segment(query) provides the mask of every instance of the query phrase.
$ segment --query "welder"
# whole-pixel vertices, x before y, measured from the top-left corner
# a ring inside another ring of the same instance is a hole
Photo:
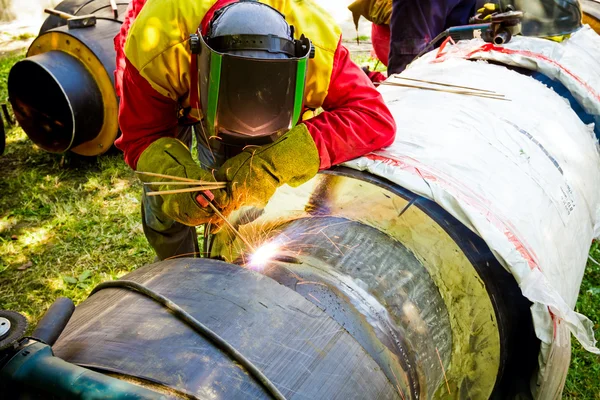
[[[181,177],[206,182],[226,182],[226,189],[212,190],[208,199],[226,216],[243,206],[263,207],[280,185],[299,186],[323,170],[391,144],[395,135],[395,123],[379,92],[355,63],[341,41],[341,32],[331,17],[312,1],[294,2],[275,0],[191,0],[131,1],[121,32],[115,39],[117,55],[116,88],[120,98],[119,121],[121,133],[115,144],[124,154],[125,160],[135,171]],[[142,180],[160,183],[145,188],[142,200],[142,221],[145,234],[160,260],[178,256],[197,256],[200,251],[195,227],[206,224],[205,235],[223,223],[198,192],[151,196],[148,192],[181,188],[165,183],[173,179],[140,176]],[[197,143],[197,162],[191,150],[193,141]]]

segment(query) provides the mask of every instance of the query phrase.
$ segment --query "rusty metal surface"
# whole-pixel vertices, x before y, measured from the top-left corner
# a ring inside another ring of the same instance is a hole
[[[146,266],[123,278],[144,284],[168,297],[226,340],[259,367],[289,399],[400,399],[396,390],[377,364],[345,328],[301,295],[269,278],[231,264],[205,259],[179,259]],[[268,398],[261,387],[225,355],[156,303],[146,297],[120,289],[105,289],[95,294],[78,306],[70,322],[54,347],[56,355],[68,361],[95,369],[114,372],[162,384],[198,398],[225,399]]]

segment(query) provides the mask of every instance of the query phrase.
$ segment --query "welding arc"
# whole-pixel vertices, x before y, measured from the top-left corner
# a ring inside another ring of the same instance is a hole
[[[136,282],[124,280],[116,280],[102,283],[94,288],[89,296],[91,296],[101,290],[109,288],[115,288],[132,290],[150,298],[163,306],[173,313],[173,315],[186,324],[206,339],[214,344],[234,361],[241,365],[259,382],[263,385],[266,390],[274,399],[281,400],[286,400],[285,396],[281,393],[271,380],[262,373],[254,364],[238,351],[230,344],[209,328],[196,319],[172,301],[147,287]]]

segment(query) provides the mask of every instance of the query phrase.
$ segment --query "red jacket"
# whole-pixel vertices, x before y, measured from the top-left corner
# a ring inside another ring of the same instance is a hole
[[[303,121],[314,140],[319,151],[321,169],[326,169],[333,165],[342,163],[389,145],[394,141],[396,127],[394,120],[381,95],[362,70],[351,60],[349,52],[340,41],[335,53],[333,69],[328,92],[322,106],[324,112],[310,119]],[[115,146],[124,152],[125,161],[135,170],[140,154],[154,141],[165,136],[175,137],[178,123],[178,102],[159,93],[145,80],[125,56],[124,47],[131,23],[138,15],[146,0],[133,0],[130,4],[120,33],[115,39],[115,46],[117,54],[116,89],[120,98],[119,121],[122,134],[115,142]],[[219,0],[204,18],[202,25],[204,30],[215,11],[236,0]]]

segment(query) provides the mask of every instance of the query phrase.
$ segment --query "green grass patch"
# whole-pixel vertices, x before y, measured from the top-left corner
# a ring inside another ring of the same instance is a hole
[[[0,281],[0,309],[14,310],[25,314],[33,327],[52,302],[61,296],[69,297],[77,304],[84,300],[95,286],[101,282],[118,278],[154,260],[154,254],[143,235],[140,213],[141,184],[124,162],[120,153],[107,155],[94,159],[48,154],[31,143],[20,127],[8,131],[6,152],[0,159]],[[572,360],[565,390],[565,399],[600,399],[600,358],[585,351],[574,340]],[[590,317],[595,323],[596,337],[600,337],[600,265],[589,261],[577,305],[577,311]],[[11,66],[22,57],[23,53],[0,59],[0,102],[6,98],[6,80]],[[352,58],[359,65],[368,65],[374,70],[378,61],[369,56],[357,55]],[[590,254],[594,259],[600,260],[599,244],[593,244]],[[386,71],[380,62],[376,70]]]
[[[368,66],[371,71],[376,71],[381,72],[385,74],[388,71],[384,64],[380,62],[377,58],[372,57],[369,53],[359,53],[357,54],[353,54],[351,57],[354,62],[361,67]]]
[[[0,297],[0,308],[21,311],[35,324],[42,314],[57,297],[66,296],[78,303],[86,298],[93,287],[101,282],[118,278],[139,267],[152,262],[154,255],[143,234],[140,218],[140,204],[141,184],[122,160],[122,155],[108,155],[92,160],[52,155],[41,150],[32,144],[20,128],[8,133],[6,154],[0,158],[0,165],[3,175],[0,185]]]
[[[21,34],[13,36],[13,39],[18,41],[22,41],[30,39],[35,37],[37,36],[31,33],[21,33]]]
[[[132,171],[124,162],[120,152],[96,158],[79,157],[72,154],[58,155],[48,153],[36,147],[19,127],[7,132],[5,155],[0,156],[0,169],[2,173],[0,180],[0,309],[16,310],[27,316],[33,327],[53,301],[60,296],[70,297],[77,304],[86,298],[95,285],[101,282],[118,278],[131,271],[153,261],[154,255],[143,234],[140,217],[141,184]],[[23,57],[21,53],[0,60],[0,99],[7,98],[6,82],[11,65]]]
[[[8,94],[7,89],[7,83],[8,77],[10,70],[15,63],[24,57],[26,51],[20,51],[20,52],[4,57],[0,57],[0,103],[3,103],[7,101]]]
[[[600,356],[592,354],[583,349],[577,341],[573,339],[572,352],[572,356],[570,368],[563,397],[567,399],[600,399]],[[589,260],[582,283],[576,307],[576,311],[585,315],[591,319],[595,324],[594,328],[596,339],[600,339],[600,266],[597,262],[600,258],[600,243],[594,242],[590,251],[590,257],[594,260]]]

